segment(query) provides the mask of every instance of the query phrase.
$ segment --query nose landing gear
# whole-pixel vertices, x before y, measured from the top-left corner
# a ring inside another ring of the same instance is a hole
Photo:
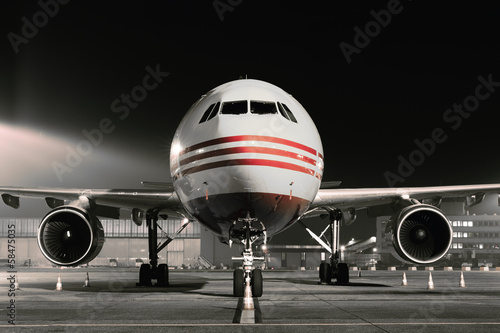
[[[252,248],[252,244],[259,240],[262,236],[264,244],[266,243],[267,235],[264,225],[261,222],[262,230],[252,227],[252,222],[258,222],[257,218],[251,218],[249,212],[245,218],[239,218],[237,221],[244,224],[242,228],[238,230],[231,230],[230,233],[231,238],[237,238],[244,245],[244,249],[242,253],[242,257],[233,257],[232,260],[243,261],[242,267],[235,269],[233,279],[233,292],[234,296],[239,297],[245,296],[245,290],[250,288],[253,297],[261,297],[263,292],[263,288],[262,269],[254,267],[254,261],[259,261],[264,262],[266,258],[254,256]]]

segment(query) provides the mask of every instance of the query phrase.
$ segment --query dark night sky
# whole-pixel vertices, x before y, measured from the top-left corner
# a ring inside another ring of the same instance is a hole
[[[407,159],[417,148],[414,140],[427,141],[434,130],[441,128],[446,138],[397,186],[447,185],[500,182],[500,161],[497,151],[497,122],[500,103],[500,88],[492,92],[458,123],[457,113],[446,121],[443,117],[454,104],[473,103],[480,76],[500,83],[499,19],[495,8],[483,3],[404,1],[219,1],[142,1],[72,2],[58,5],[57,13],[41,14],[42,9],[37,2],[4,1],[0,5],[0,183],[6,185],[31,185],[73,187],[140,187],[140,180],[169,181],[168,152],[170,140],[182,116],[198,97],[218,85],[243,75],[275,84],[293,95],[310,113],[322,137],[326,160],[325,180],[343,180],[342,187],[387,187],[386,172],[398,173],[399,155]],[[84,137],[82,131],[95,129],[105,117],[112,121],[113,129],[60,181],[51,167],[54,161],[64,162],[67,146],[74,148]],[[114,112],[111,103],[142,83],[148,65],[170,74],[122,119]],[[359,47],[348,63],[340,46],[342,42],[355,46],[357,41]],[[22,26],[37,20],[39,26],[36,33]],[[368,28],[371,35],[363,41],[356,32]],[[213,4],[228,7],[220,16]],[[13,47],[13,34],[24,40]],[[382,26],[376,22],[374,16],[386,21]],[[484,95],[490,92],[483,87],[479,92]],[[388,19],[388,7],[393,12]]]

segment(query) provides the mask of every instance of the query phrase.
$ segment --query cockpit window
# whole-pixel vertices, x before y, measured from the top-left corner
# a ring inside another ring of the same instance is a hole
[[[207,121],[210,120],[216,116],[219,110],[220,106],[220,102],[217,102],[213,108],[212,111],[209,116],[207,120]]]
[[[201,123],[205,122],[208,118],[208,117],[210,114],[215,104],[216,103],[212,104],[211,104],[204,113],[202,117],[199,122],[200,123]]]
[[[216,115],[219,109],[220,103],[220,102],[212,104],[211,104],[204,113],[199,123],[202,123],[211,119]]]
[[[246,100],[242,101],[235,101],[223,102],[222,105],[221,114],[225,114],[236,115],[243,114],[247,113],[248,109]]]
[[[279,103],[277,103],[279,107],[279,111],[282,116],[288,120],[290,120],[290,119],[287,114],[287,113],[281,104],[282,103],[277,102]]]
[[[250,112],[253,114],[260,114],[258,115],[267,114],[276,114],[277,110],[275,102],[257,101],[250,101]]]
[[[297,123],[297,121],[291,110],[284,104],[282,103],[278,103],[278,106],[279,104],[281,114],[286,113],[287,117],[286,118],[290,119],[292,122]]]

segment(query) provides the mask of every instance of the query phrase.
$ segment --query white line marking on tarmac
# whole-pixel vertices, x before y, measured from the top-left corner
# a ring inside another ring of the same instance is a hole
[[[255,310],[260,311],[258,307],[254,307],[254,302],[250,297],[251,305],[249,308],[248,304],[249,300],[245,298],[239,298],[237,306],[235,316],[232,323],[247,324],[255,324],[257,316]],[[256,303],[258,306],[258,302],[255,302]]]
[[[223,323],[216,323],[212,324],[208,323],[196,323],[188,324],[174,323],[170,324],[166,323],[162,324],[144,323],[121,323],[111,324],[113,323],[101,324],[78,323],[70,324],[71,323],[64,324],[27,324],[5,325],[0,325],[0,327],[50,327],[73,327],[77,326],[82,327],[188,327],[192,326],[197,327],[230,326],[239,326],[240,324],[235,323],[231,324]],[[500,322],[438,322],[403,323],[401,322],[378,322],[368,323],[363,323],[273,323],[256,323],[255,325],[272,327],[273,326],[370,326],[374,325],[401,326],[430,325],[434,326],[447,325],[463,326],[474,325],[500,325]]]
[[[255,314],[254,310],[243,310],[242,313],[240,323],[243,324],[243,323],[248,324],[254,324],[255,322]]]

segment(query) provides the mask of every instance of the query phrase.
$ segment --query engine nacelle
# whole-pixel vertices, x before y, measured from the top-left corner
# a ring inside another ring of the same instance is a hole
[[[61,206],[49,212],[42,220],[38,229],[38,244],[42,253],[48,260],[57,265],[64,266],[76,266],[87,263],[94,259],[101,251],[104,241],[104,231],[102,225],[96,216],[84,209],[76,206]]]
[[[448,251],[452,243],[453,234],[451,224],[442,211],[432,205],[416,204],[404,208],[391,218],[393,238],[393,244],[396,252],[403,260],[418,264],[429,264],[435,262],[443,257]]]

